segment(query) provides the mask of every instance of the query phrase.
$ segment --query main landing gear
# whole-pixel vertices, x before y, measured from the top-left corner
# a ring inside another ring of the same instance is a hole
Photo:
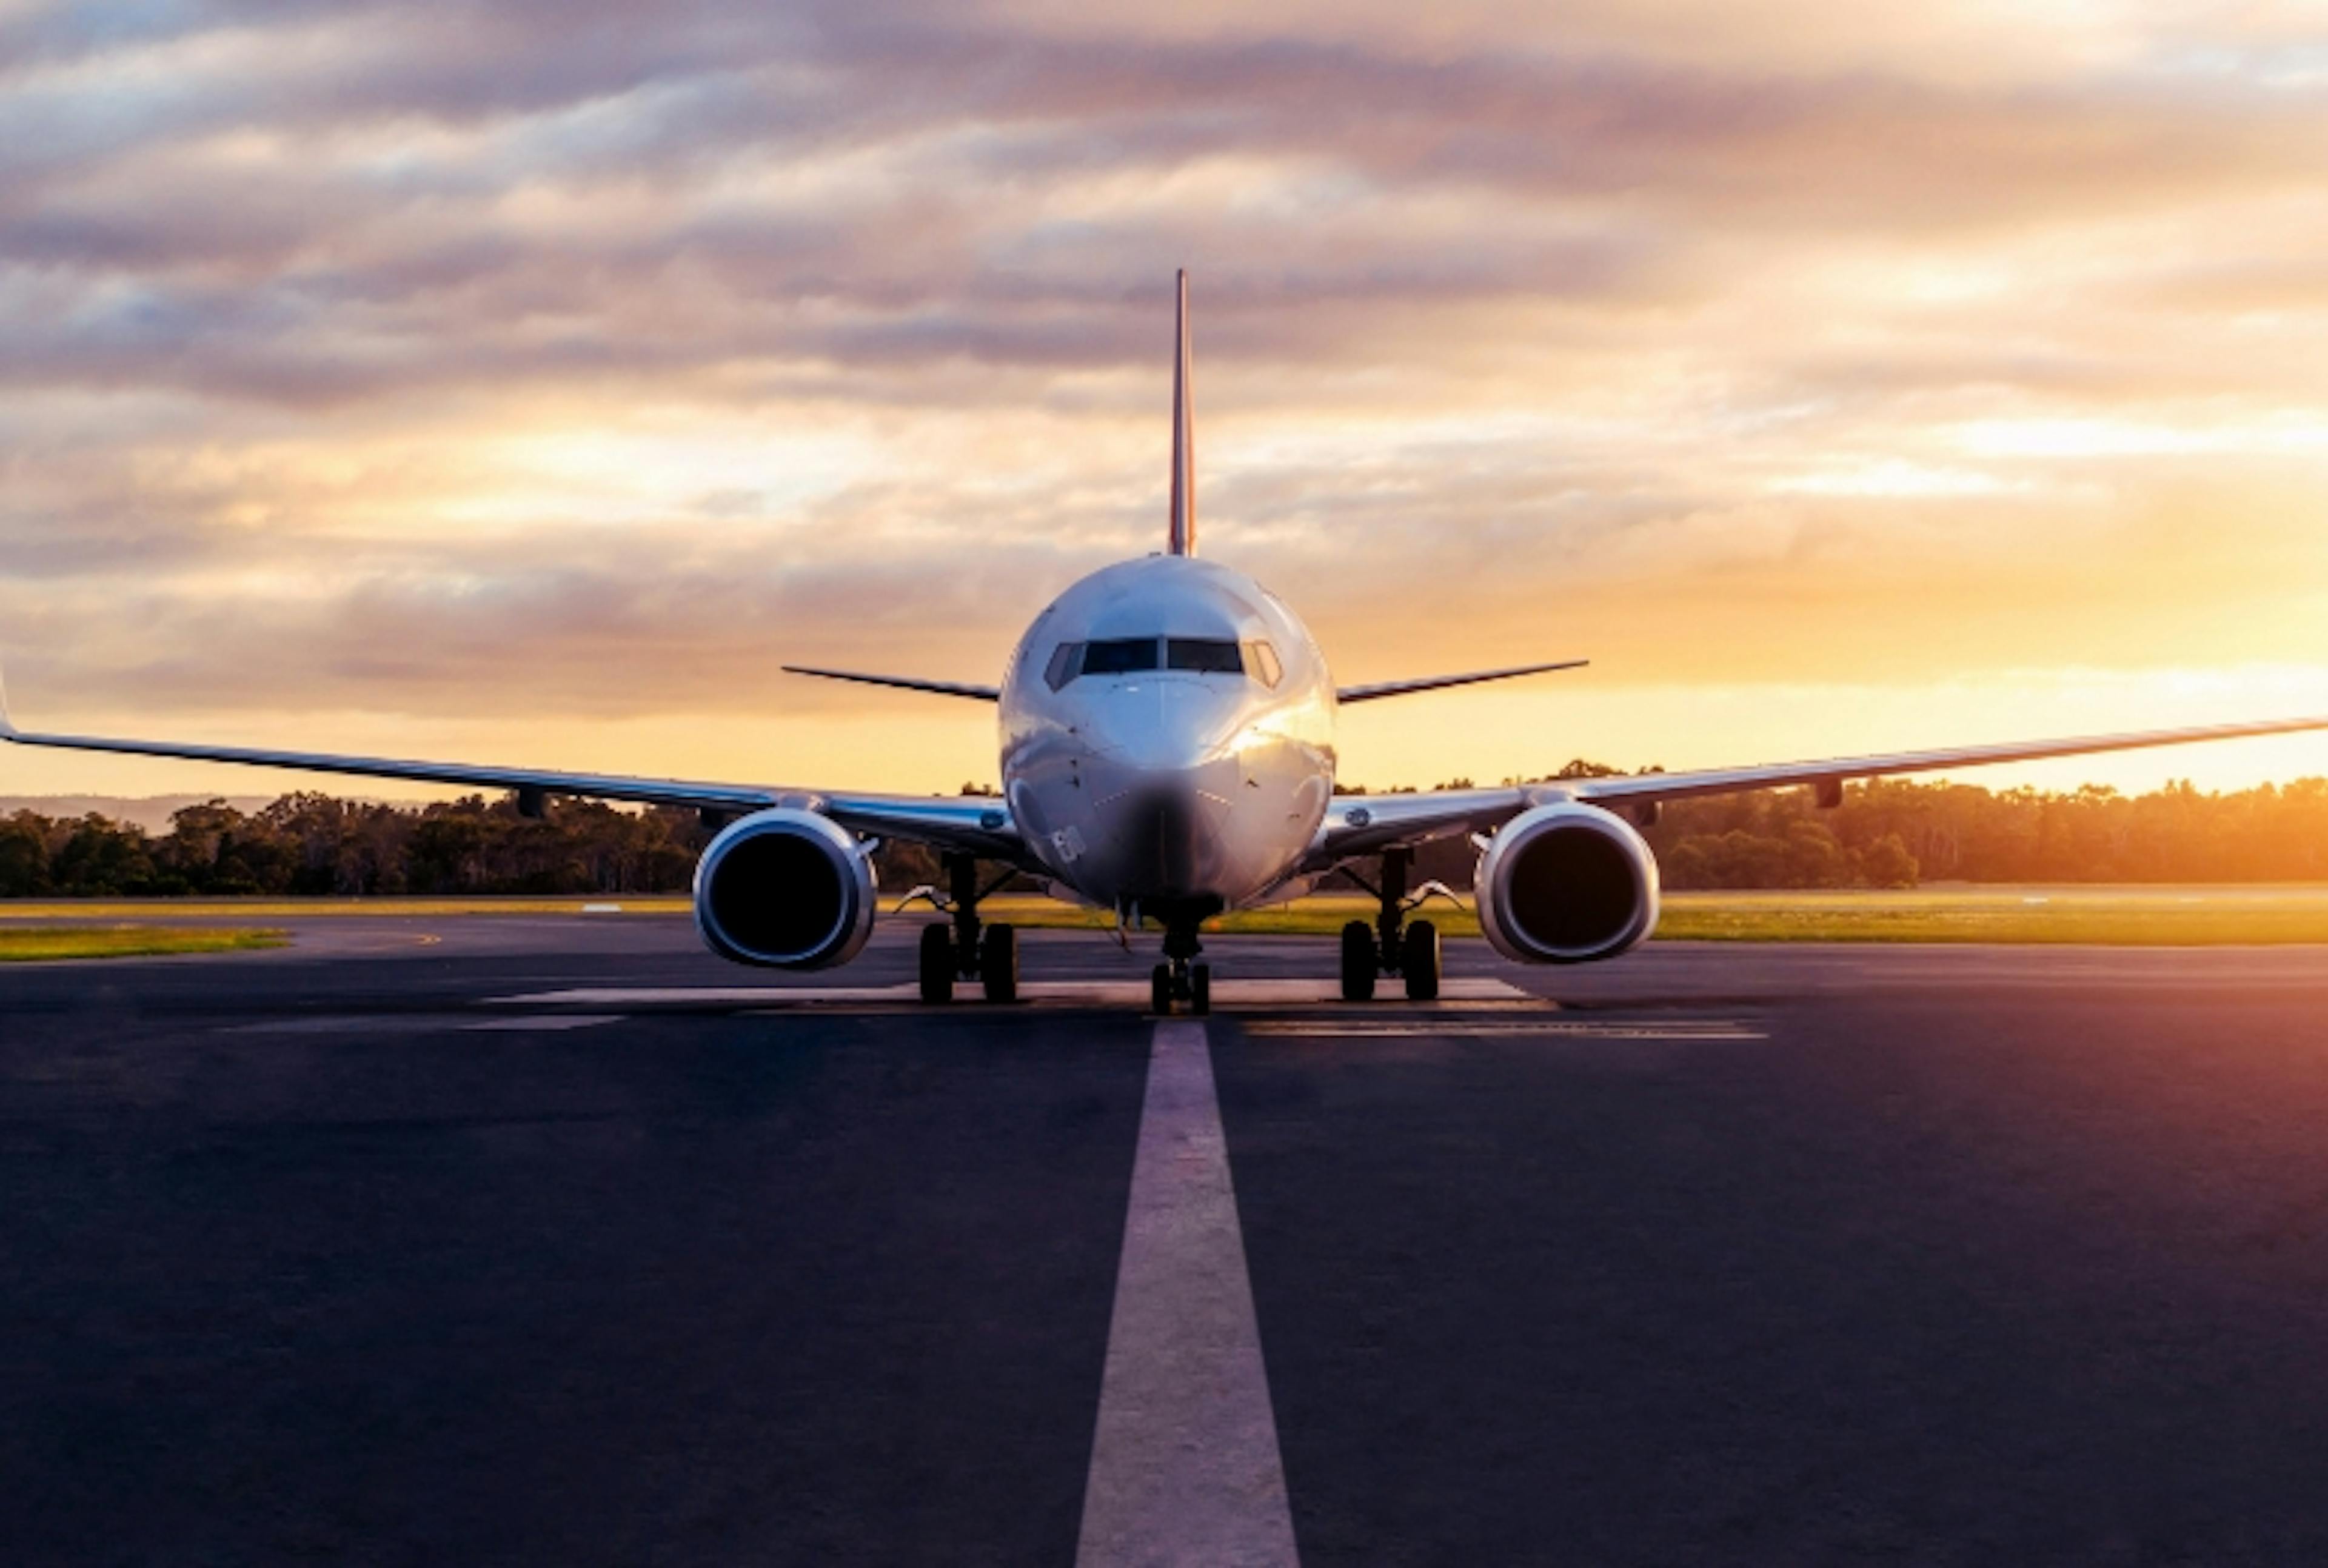
[[[1354,1002],[1373,1000],[1380,975],[1394,974],[1402,979],[1409,1000],[1436,1000],[1441,991],[1441,944],[1436,925],[1429,920],[1406,921],[1405,915],[1438,885],[1427,885],[1422,893],[1411,898],[1406,888],[1413,856],[1411,849],[1398,848],[1385,851],[1379,887],[1369,887],[1345,868],[1345,873],[1375,897],[1379,911],[1375,924],[1354,920],[1344,926],[1340,937],[1340,982],[1342,999]]]
[[[951,917],[950,923],[925,925],[920,941],[918,972],[920,998],[925,1004],[951,1003],[956,980],[978,981],[988,1002],[1009,1003],[1018,999],[1018,953],[1015,928],[1007,924],[982,925],[976,909],[980,902],[1007,882],[1013,872],[1006,870],[1000,879],[982,889],[978,885],[975,860],[969,855],[946,855],[943,861],[949,882],[949,894],[942,904],[933,891],[930,900]]]
[[[1210,1012],[1210,965],[1200,961],[1201,944],[1199,931],[1205,913],[1176,912],[1164,917],[1166,962],[1157,964],[1151,972],[1151,1012],[1162,1017],[1172,1013],[1178,1001],[1186,1001],[1190,1014],[1203,1017]]]

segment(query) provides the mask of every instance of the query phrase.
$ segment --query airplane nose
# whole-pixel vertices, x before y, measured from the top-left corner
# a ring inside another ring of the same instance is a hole
[[[1187,681],[1159,680],[1117,690],[1091,716],[1085,731],[1094,756],[1143,772],[1172,772],[1198,766],[1223,756],[1234,738],[1237,708],[1234,699],[1202,684]]]
[[[1106,814],[1120,885],[1143,897],[1183,897],[1211,892],[1219,875],[1230,814],[1236,803],[1240,765],[1220,721],[1222,703],[1199,687],[1160,683],[1141,690],[1121,690],[1087,733],[1092,746],[1086,778],[1094,807]]]

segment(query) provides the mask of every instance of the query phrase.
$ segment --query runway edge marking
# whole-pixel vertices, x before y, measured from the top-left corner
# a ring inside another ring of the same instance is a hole
[[[1077,1555],[1079,1568],[1161,1563],[1294,1564],[1299,1560],[1205,1028],[1195,1021],[1165,1021],[1157,1025],[1148,1075]]]

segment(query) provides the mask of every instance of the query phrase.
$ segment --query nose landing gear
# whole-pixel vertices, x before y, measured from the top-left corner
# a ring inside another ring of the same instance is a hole
[[[1210,965],[1200,962],[1176,963],[1167,962],[1155,965],[1151,972],[1151,1012],[1159,1016],[1171,1015],[1178,1001],[1187,1000],[1191,1016],[1208,1016],[1210,1009]]]
[[[951,1002],[956,980],[979,981],[986,1001],[1002,1003],[1016,1001],[1018,995],[1018,952],[1015,928],[1007,923],[982,924],[977,905],[1016,874],[1006,870],[1001,878],[981,889],[978,885],[975,859],[969,855],[948,855],[943,859],[950,884],[949,895],[943,903],[933,890],[925,890],[932,903],[952,917],[950,924],[932,924],[923,930],[918,957],[919,998],[928,1005]]]
[[[1151,972],[1151,1012],[1162,1017],[1173,1012],[1177,1001],[1187,1001],[1191,1016],[1205,1016],[1210,1012],[1210,966],[1198,959],[1202,947],[1199,933],[1203,915],[1176,915],[1166,919],[1164,950],[1167,962],[1157,964]]]
[[[1406,914],[1434,891],[1446,892],[1438,883],[1427,884],[1419,895],[1410,897],[1406,885],[1413,859],[1412,849],[1395,848],[1384,852],[1380,886],[1370,887],[1345,867],[1343,871],[1376,897],[1378,913],[1372,928],[1364,921],[1351,921],[1342,928],[1340,948],[1340,990],[1344,1000],[1365,1001],[1374,999],[1379,976],[1385,973],[1400,976],[1409,1000],[1436,1000],[1441,991],[1441,946],[1437,926],[1429,920],[1406,921]]]

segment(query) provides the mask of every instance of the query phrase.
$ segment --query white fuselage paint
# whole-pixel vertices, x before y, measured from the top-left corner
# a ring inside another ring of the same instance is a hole
[[[1315,835],[1333,793],[1335,690],[1314,639],[1284,603],[1243,574],[1199,558],[1161,555],[1110,566],[1073,585],[1037,617],[1014,653],[1000,690],[1001,771],[1006,798],[1031,850],[1061,885],[1095,904],[1125,912],[1186,901],[1235,908],[1280,890]],[[1248,651],[1242,674],[1159,669],[1120,674],[1081,674],[1054,689],[1048,673],[1059,645],[1145,637],[1233,641]],[[1273,686],[1251,651],[1266,643],[1277,662]]]

